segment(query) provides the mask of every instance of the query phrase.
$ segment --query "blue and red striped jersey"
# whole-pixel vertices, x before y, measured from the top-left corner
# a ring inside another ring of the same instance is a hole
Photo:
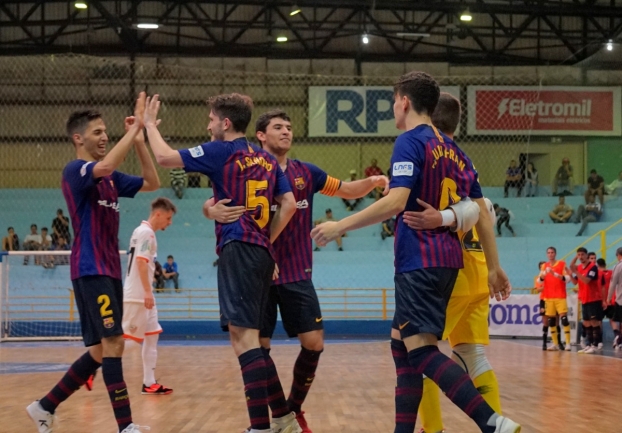
[[[396,140],[392,157],[392,176],[390,188],[403,187],[411,189],[405,211],[422,211],[415,199],[419,198],[435,208],[442,210],[466,197],[483,198],[477,174],[471,161],[453,141],[430,125],[420,125],[415,128],[400,135]],[[462,248],[456,234],[444,227],[433,230],[416,231],[405,225],[402,213],[398,215],[395,233],[395,273],[403,273],[418,269],[434,267],[463,268]]]
[[[248,209],[237,222],[226,224],[216,223],[217,250],[218,254],[227,242],[235,240],[259,245],[268,249],[276,261],[275,253],[270,242],[270,206],[274,198],[291,191],[289,184],[276,159],[265,151],[250,143],[244,137],[229,142],[225,141],[208,142],[194,148],[179,151],[184,163],[184,169],[188,172],[199,172],[208,176],[212,182],[215,200],[220,200],[226,198],[231,199],[230,206],[244,206]]]
[[[341,186],[341,181],[328,175],[318,167],[312,164],[295,160],[288,160],[285,175],[291,187],[297,203],[297,211],[273,245],[276,253],[276,261],[279,267],[279,277],[273,284],[283,284],[312,279],[312,241],[310,235],[313,223],[312,214],[313,196],[317,192],[330,196],[334,195]],[[274,210],[277,204],[272,204]]]
[[[93,169],[97,163],[78,159],[67,164],[63,171],[62,180],[62,189],[67,205],[75,237],[71,250],[70,271],[72,280],[86,276],[100,275],[107,276],[121,280],[121,267],[118,242],[119,220],[119,197],[134,197],[143,185],[143,178],[129,175],[114,171],[112,175],[97,179],[93,179]]]

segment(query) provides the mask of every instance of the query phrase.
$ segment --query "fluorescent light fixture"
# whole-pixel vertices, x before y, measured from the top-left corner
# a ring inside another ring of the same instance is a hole
[[[369,42],[369,38],[367,34],[363,34],[362,36],[362,40],[363,44],[368,44]]]
[[[461,14],[460,19],[460,20],[465,22],[469,22],[472,20],[472,16],[468,8]]]
[[[613,41],[611,39],[607,42],[606,47],[606,48],[608,51],[612,51],[613,49]]]
[[[396,33],[397,38],[398,37],[410,38],[409,37],[415,38],[419,38],[419,37],[423,38],[427,38],[431,36],[430,33],[417,33],[415,32],[411,33],[403,32],[400,32]]]
[[[140,23],[135,26],[139,29],[152,30],[157,29],[159,28],[159,24],[153,23]]]
[[[293,16],[301,12],[301,8],[297,6],[299,5],[294,4],[292,7],[290,14],[290,16]]]
[[[283,43],[288,41],[288,38],[285,36],[278,36],[276,39],[277,42],[279,42]]]
[[[74,3],[74,7],[77,9],[87,9],[88,7],[88,5],[84,2],[79,2],[79,1]]]

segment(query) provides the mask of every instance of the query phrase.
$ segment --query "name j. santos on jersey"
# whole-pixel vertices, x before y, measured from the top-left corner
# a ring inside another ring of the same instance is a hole
[[[242,172],[247,168],[252,167],[256,165],[262,166],[263,168],[269,172],[273,170],[273,164],[265,160],[263,156],[256,156],[252,157],[246,157],[235,161],[239,167]]]

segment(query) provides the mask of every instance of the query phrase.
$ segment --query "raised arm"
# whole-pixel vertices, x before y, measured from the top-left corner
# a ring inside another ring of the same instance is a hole
[[[383,187],[384,189],[383,194],[386,195],[389,190],[389,180],[386,176],[380,175],[372,176],[364,179],[348,182],[342,182],[340,187],[335,194],[338,197],[346,199],[355,199],[364,197],[377,187]]]
[[[160,183],[159,177],[152,159],[146,147],[144,131],[141,129],[137,134],[134,140],[134,147],[141,166],[141,176],[143,179],[143,187],[139,190],[145,192],[148,191],[154,191],[160,188]],[[135,117],[129,117],[125,119],[125,126],[126,132],[136,121]]]
[[[156,161],[160,166],[168,168],[185,167],[182,158],[179,152],[171,148],[163,139],[158,129],[158,122],[157,117],[160,106],[159,95],[155,94],[152,98],[146,98],[146,107],[144,111],[144,124],[147,132],[148,140],[155,157]]]

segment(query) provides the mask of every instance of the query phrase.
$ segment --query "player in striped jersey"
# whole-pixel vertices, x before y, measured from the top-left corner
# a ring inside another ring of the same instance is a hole
[[[327,222],[313,229],[312,236],[319,245],[323,245],[348,231],[380,222],[398,214],[395,242],[395,268],[396,306],[393,348],[397,349],[396,366],[398,370],[414,370],[413,381],[409,385],[413,392],[396,403],[396,433],[413,431],[416,416],[411,409],[419,407],[423,385],[423,374],[435,381],[452,401],[474,420],[483,433],[515,433],[520,431],[520,425],[498,414],[486,403],[462,368],[438,350],[438,341],[443,335],[447,305],[459,270],[463,266],[461,245],[457,236],[446,228],[417,231],[411,230],[404,222],[403,211],[421,211],[419,199],[440,210],[467,197],[476,198],[481,210],[477,228],[489,268],[489,279],[493,292],[500,298],[506,295],[509,288],[507,277],[499,266],[493,229],[486,221],[487,211],[472,163],[450,138],[442,134],[432,125],[431,116],[438,102],[440,93],[438,85],[432,77],[422,72],[412,72],[402,76],[394,86],[395,102],[393,107],[397,128],[406,131],[397,138],[393,151],[391,189],[387,195],[364,210],[337,222]],[[398,375],[398,388],[402,385]]]
[[[214,140],[191,149],[176,151],[165,142],[158,130],[156,120],[160,104],[156,95],[148,101],[144,122],[157,163],[165,167],[183,167],[186,171],[206,174],[212,182],[215,199],[230,198],[232,205],[244,206],[246,210],[237,221],[226,224],[216,223],[217,250],[219,254],[218,289],[222,328],[230,333],[231,343],[239,361],[245,386],[246,401],[251,427],[250,432],[271,432],[267,390],[267,366],[259,341],[259,331],[262,326],[262,317],[275,269],[275,254],[272,243],[284,229],[296,210],[296,203],[288,182],[275,158],[263,150],[248,142],[245,135],[252,113],[252,100],[247,96],[233,93],[210,98],[209,130]],[[300,428],[293,414],[285,414],[287,426],[283,433],[297,432]],[[270,206],[274,200],[281,205],[271,218]]]
[[[351,182],[343,182],[327,174],[315,165],[297,160],[286,157],[291,147],[293,135],[290,117],[283,110],[272,110],[260,115],[256,122],[256,136],[265,150],[276,158],[290,183],[297,203],[297,212],[274,244],[280,274],[271,287],[264,323],[260,333],[261,342],[269,369],[269,396],[273,417],[280,417],[284,413],[294,412],[304,433],[311,433],[301,408],[313,381],[320,356],[324,346],[322,313],[312,280],[312,243],[309,234],[312,227],[313,198],[316,193],[350,199],[363,197],[378,187],[388,187],[388,179],[384,176],[375,176]],[[301,350],[294,366],[293,381],[289,397],[285,400],[276,369],[270,355],[270,342],[277,322],[277,308],[280,312],[284,327],[290,338],[299,337]],[[227,207],[229,200],[221,201],[214,205],[214,199],[209,199],[204,208],[206,217],[222,222],[229,222],[236,219],[243,208]]]
[[[168,395],[174,391],[156,382],[155,371],[157,360],[157,343],[162,329],[158,320],[158,314],[153,293],[152,283],[155,271],[155,262],[157,258],[157,241],[155,231],[164,230],[172,223],[172,218],[176,211],[176,207],[168,198],[160,197],[152,201],[150,215],[148,220],[142,222],[133,232],[130,241],[128,266],[124,286],[123,330],[127,350],[142,348],[143,374],[143,384],[141,394],[146,395]]]
[[[49,433],[53,431],[56,408],[91,377],[100,366],[119,429],[122,433],[139,432],[138,426],[133,424],[127,387],[123,378],[122,359],[124,344],[122,335],[123,291],[118,241],[119,219],[118,197],[134,197],[138,191],[152,191],[160,187],[159,179],[154,165],[145,146],[142,128],[142,120],[145,102],[145,94],[141,93],[136,103],[134,117],[125,118],[126,134],[107,155],[106,148],[108,141],[105,124],[100,113],[92,110],[73,112],[67,123],[67,132],[75,147],[77,159],[69,162],[63,171],[62,188],[69,212],[75,235],[71,256],[70,272],[80,319],[84,344],[89,350],[74,363],[58,384],[43,399],[28,406],[27,411],[37,426],[39,433]],[[115,171],[133,146],[136,151],[142,168],[142,177],[131,176]]]

